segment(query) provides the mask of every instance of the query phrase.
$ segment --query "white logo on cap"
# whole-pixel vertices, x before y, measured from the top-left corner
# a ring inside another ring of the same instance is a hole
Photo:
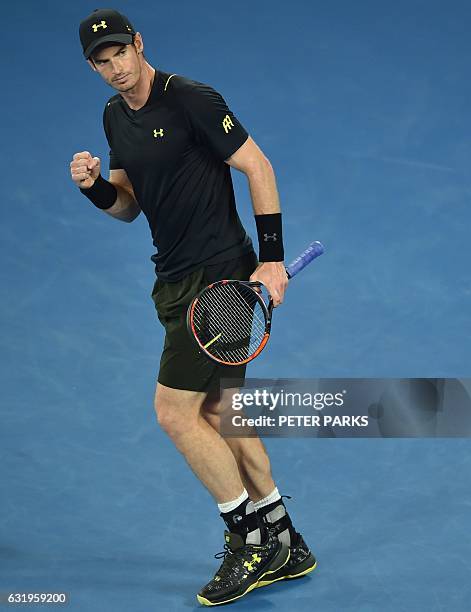
[[[95,33],[97,32],[99,27],[103,28],[103,29],[107,28],[107,25],[105,20],[102,20],[100,23],[92,25],[92,28]]]

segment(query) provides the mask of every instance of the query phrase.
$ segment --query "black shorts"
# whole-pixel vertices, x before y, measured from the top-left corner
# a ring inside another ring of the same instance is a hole
[[[159,319],[166,331],[165,340],[160,365],[158,380],[162,385],[177,389],[208,392],[218,390],[222,378],[244,379],[246,366],[224,366],[213,362],[201,352],[187,330],[186,318],[188,306],[199,291],[212,282],[225,279],[247,280],[259,264],[253,251],[241,257],[228,261],[199,268],[178,282],[166,282],[157,279],[153,287],[152,296]]]

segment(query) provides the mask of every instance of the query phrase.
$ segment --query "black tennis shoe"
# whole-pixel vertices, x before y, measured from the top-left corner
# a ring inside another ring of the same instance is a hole
[[[246,544],[240,535],[225,531],[225,551],[217,554],[215,558],[223,558],[222,564],[212,580],[197,594],[198,603],[208,606],[228,603],[242,597],[256,587],[260,580],[268,577],[287,563],[290,555],[289,548],[280,542],[274,533],[268,535],[267,541],[261,545]]]
[[[317,565],[317,561],[306,544],[301,534],[297,533],[297,538],[290,548],[290,556],[288,562],[275,572],[265,576],[257,582],[256,587],[266,586],[280,580],[298,578],[307,574],[315,569]],[[275,530],[271,530],[273,534],[277,532]]]

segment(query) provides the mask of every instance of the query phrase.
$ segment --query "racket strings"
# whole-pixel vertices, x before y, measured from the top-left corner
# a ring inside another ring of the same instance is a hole
[[[240,312],[238,310],[239,305],[234,295],[228,302],[227,306],[232,310],[232,318],[231,323],[237,327],[239,336],[247,343],[247,338],[250,338],[251,342],[256,342],[258,337],[261,335],[263,336],[264,326],[262,327],[256,312],[256,303],[251,305],[251,311],[244,309]]]
[[[265,314],[258,297],[250,287],[233,283],[227,283],[222,285],[215,285],[200,296],[193,311],[193,321],[195,332],[202,346],[214,356],[226,362],[237,363],[245,360],[257,350],[265,335]]]
[[[265,317],[263,314],[261,319],[255,306],[259,304],[258,299],[250,288],[250,292],[245,291],[242,297],[244,301],[240,301],[241,294],[237,293],[237,289],[232,285],[228,286],[229,295],[232,295],[232,304],[242,309],[246,305],[247,323],[254,325],[258,333],[264,333],[265,329]],[[242,285],[241,287],[247,288]]]
[[[238,336],[234,335],[233,331],[226,323],[224,331],[224,340],[220,341],[222,335],[221,326],[217,324],[213,317],[214,313],[212,307],[211,310],[204,310],[199,322],[199,335],[204,347],[206,345],[211,353],[223,360],[225,360],[227,350],[230,349],[236,361],[244,360],[247,356],[246,345],[246,338],[240,335]],[[224,348],[219,345],[224,342]],[[195,316],[195,322],[199,318]]]
[[[205,323],[207,324],[208,337],[216,338],[220,337],[219,342],[214,342],[213,351],[221,354],[221,349],[233,351],[235,355],[240,359],[244,359],[247,357],[249,328],[250,323],[245,315],[243,319],[237,320],[237,313],[234,308],[236,305],[235,301],[231,300],[226,304],[219,299],[216,295],[214,301],[204,300],[205,311],[202,317],[195,316],[198,325],[203,332]]]
[[[195,312],[195,318],[199,324],[200,329],[204,331],[205,325],[210,333],[217,335],[221,330],[221,326],[224,322],[224,335],[235,341],[245,338],[244,328],[237,324],[236,315],[228,306],[227,301],[225,304],[216,294],[209,297],[205,294],[200,300],[199,306],[203,306]]]
[[[241,296],[233,286],[227,285],[221,287],[215,287],[212,292],[202,296],[204,302],[211,316],[210,319],[218,324],[218,326],[222,323],[226,323],[225,334],[235,339],[247,337],[247,329],[252,329],[254,320],[259,331],[264,330],[264,324],[262,325],[259,317],[254,308],[258,301],[252,294],[252,292]]]
[[[240,328],[236,326],[235,316],[229,308],[216,296],[210,299],[205,299],[205,295],[198,304],[199,308],[195,309],[194,318],[198,335],[203,346],[215,338],[224,335],[224,346],[226,351],[229,347],[239,361],[246,358],[246,349],[245,351],[246,336]],[[210,351],[220,358],[225,358],[222,350],[221,341],[215,341],[211,346]]]
[[[263,337],[265,330],[265,316],[261,308],[257,297],[253,290],[243,285],[236,287],[232,285],[228,285],[228,292],[229,302],[234,311],[235,318],[238,325],[243,319],[243,332],[245,336],[248,333],[254,337],[259,336]]]
[[[219,330],[220,328],[211,323],[208,325],[207,330],[200,328],[198,335],[203,346],[212,354],[226,362],[229,351],[232,357],[231,361],[242,361],[247,358],[247,342],[245,338],[241,337],[237,338],[232,335],[227,333],[227,327],[225,335],[230,337],[222,339],[222,334]]]

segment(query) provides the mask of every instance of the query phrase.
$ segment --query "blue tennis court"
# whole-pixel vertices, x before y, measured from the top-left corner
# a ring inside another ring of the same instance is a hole
[[[1,282],[0,537],[0,592],[68,592],[68,609],[107,612],[201,609],[194,595],[219,566],[213,555],[223,548],[223,526],[217,507],[156,422],[153,398],[163,336],[150,295],[154,279],[150,233],[142,214],[133,224],[118,223],[95,209],[74,187],[68,171],[73,152],[89,149],[106,167],[108,150],[102,126],[103,106],[112,93],[83,61],[77,32],[80,20],[97,5],[86,0],[79,5],[51,1],[45,7],[29,1],[4,7],[3,139],[3,215],[0,227]],[[276,312],[269,346],[247,371],[252,378],[383,377],[468,377],[471,358],[471,294],[469,226],[471,221],[469,31],[471,7],[464,1],[333,2],[240,2],[230,7],[210,0],[202,4],[122,2],[114,6],[128,15],[144,37],[146,55],[153,66],[207,83],[218,89],[274,166],[284,214],[285,247],[288,261],[313,239],[323,240],[327,252],[289,287],[285,304]],[[346,611],[463,612],[470,608],[471,457],[469,439],[339,439],[293,438],[266,440],[277,485],[297,526],[319,559],[318,568],[305,579],[259,588],[233,605],[234,609]],[[256,236],[246,179],[233,171],[239,213],[250,235]]]

